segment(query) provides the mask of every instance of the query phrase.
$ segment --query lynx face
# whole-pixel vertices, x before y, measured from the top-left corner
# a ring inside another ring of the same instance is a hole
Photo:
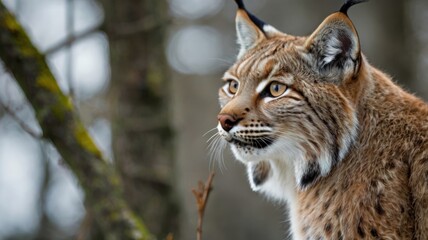
[[[219,90],[219,101],[222,108],[218,116],[218,132],[229,143],[236,158],[242,162],[254,165],[264,160],[276,160],[285,161],[294,168],[295,180],[299,187],[305,188],[322,176],[327,175],[330,171],[346,154],[357,133],[358,124],[356,116],[354,97],[348,90],[359,86],[354,80],[358,74],[361,57],[357,34],[351,22],[345,13],[339,12],[329,16],[310,37],[295,37],[280,32],[269,25],[263,23],[245,10],[242,6],[238,11],[236,21],[238,41],[241,47],[237,62],[223,75],[224,84]]]

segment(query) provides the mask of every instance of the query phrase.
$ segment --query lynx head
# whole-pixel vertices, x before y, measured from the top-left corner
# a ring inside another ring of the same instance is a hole
[[[238,43],[240,47],[237,62],[223,75],[224,84],[219,90],[219,101],[222,108],[218,116],[218,132],[231,146],[232,151],[237,159],[245,163],[255,163],[265,160],[289,161],[294,168],[296,182],[300,189],[304,189],[330,172],[333,167],[345,157],[357,134],[358,123],[356,115],[357,98],[361,91],[362,59],[358,35],[347,13],[348,7],[363,1],[353,0],[347,1],[339,11],[327,17],[309,37],[296,37],[281,32],[260,20],[246,10],[241,0],[235,0],[238,5],[236,24]]]

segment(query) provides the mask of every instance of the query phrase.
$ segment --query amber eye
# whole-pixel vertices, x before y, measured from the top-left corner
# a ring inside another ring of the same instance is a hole
[[[238,92],[239,82],[235,80],[228,80],[228,89],[229,93],[233,95],[236,94],[237,90]]]
[[[278,97],[282,95],[287,89],[287,86],[281,83],[277,82],[272,82],[269,87],[270,95],[273,97]]]

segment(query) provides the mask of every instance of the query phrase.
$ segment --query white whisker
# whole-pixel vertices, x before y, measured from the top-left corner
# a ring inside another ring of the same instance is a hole
[[[202,136],[204,137],[211,132],[217,130],[217,127],[215,127],[209,130],[204,134]]]
[[[222,172],[225,165],[224,163],[223,152],[227,144],[227,142],[222,138],[218,132],[215,132],[207,141],[208,145],[208,149],[210,162],[209,167],[211,171],[215,166],[215,162],[219,162],[219,167]],[[214,131],[213,130],[212,128],[209,132],[210,132]]]

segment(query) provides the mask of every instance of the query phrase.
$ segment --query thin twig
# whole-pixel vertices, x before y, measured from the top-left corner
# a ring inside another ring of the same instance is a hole
[[[170,21],[169,19],[161,20],[156,20],[152,18],[148,17],[134,22],[130,22],[121,24],[121,26],[115,29],[112,33],[115,36],[121,36],[121,37],[138,34],[143,32],[147,32],[152,30],[158,27],[169,23]]]
[[[169,233],[166,238],[166,240],[174,240],[174,237],[172,233]]]
[[[168,20],[156,22],[152,21],[148,21],[147,23],[143,23],[143,21],[140,21],[133,23],[124,24],[119,28],[112,30],[105,29],[105,26],[102,24],[94,26],[82,32],[69,36],[65,39],[61,41],[44,51],[44,55],[50,55],[78,41],[83,39],[92,34],[99,31],[104,31],[109,32],[109,35],[117,38],[135,34],[143,32],[147,32],[156,28],[162,25],[162,24],[166,24],[170,23],[169,19]]]
[[[42,134],[40,133],[38,133],[23,121],[16,113],[16,112],[7,106],[2,102],[0,100],[0,106],[8,115],[14,119],[17,124],[26,132],[33,137],[37,139],[41,139],[42,138]]]
[[[67,46],[66,47],[67,51],[66,60],[66,76],[68,84],[69,90],[69,94],[72,99],[74,99],[75,94],[73,80],[73,57],[72,46],[74,42],[68,42]],[[66,21],[68,37],[70,39],[74,38],[74,0],[68,0],[67,3],[66,8],[67,14]]]
[[[198,189],[192,189],[192,191],[196,199],[198,211],[198,216],[197,235],[197,240],[202,240],[202,229],[204,213],[207,203],[209,195],[212,189],[212,183],[215,173],[211,172],[205,184],[201,181],[198,182]]]
[[[97,25],[97,26],[92,27],[82,32],[70,36],[51,47],[44,52],[45,55],[49,55],[54,53],[70,45],[71,44],[76,42],[96,32],[100,31],[102,26],[101,25]]]
[[[15,15],[18,16],[20,14],[22,5],[21,0],[16,0],[15,3]]]

